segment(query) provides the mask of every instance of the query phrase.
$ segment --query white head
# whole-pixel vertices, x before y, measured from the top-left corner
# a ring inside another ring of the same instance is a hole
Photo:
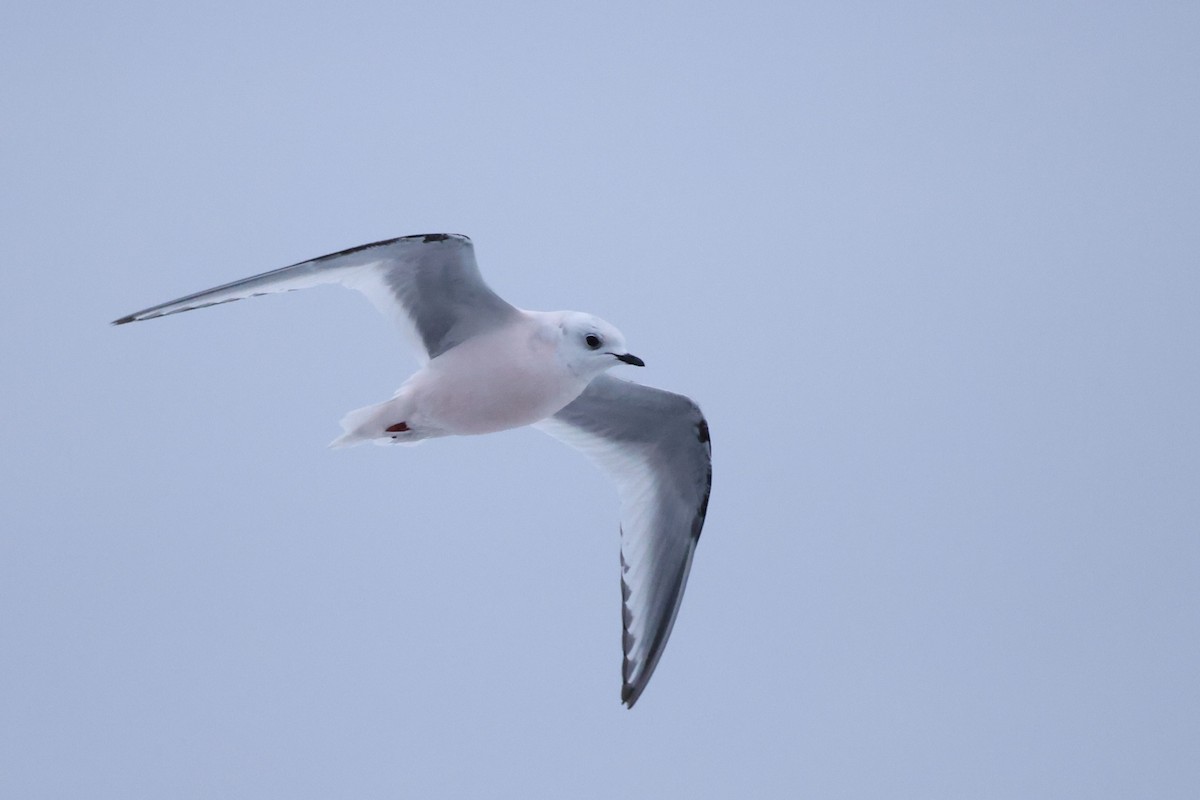
[[[558,349],[559,355],[575,374],[589,379],[620,363],[644,367],[644,361],[628,352],[623,334],[612,325],[595,316],[579,312],[561,312],[559,326],[562,336]]]

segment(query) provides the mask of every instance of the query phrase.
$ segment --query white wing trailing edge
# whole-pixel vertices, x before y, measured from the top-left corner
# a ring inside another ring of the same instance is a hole
[[[592,381],[581,396],[557,414],[534,426],[587,454],[617,485],[621,503],[621,583],[623,607],[623,685],[620,700],[632,709],[657,666],[670,634],[681,603],[696,545],[704,522],[711,485],[711,446],[707,423],[696,404],[684,396],[602,375]]]

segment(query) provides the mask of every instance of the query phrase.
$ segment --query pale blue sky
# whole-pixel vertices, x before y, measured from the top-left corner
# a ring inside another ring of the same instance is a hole
[[[7,428],[0,469],[0,797],[650,797],[1195,798],[1200,777],[1200,7],[1185,3],[877,4],[524,4],[45,4],[0,10],[0,238],[7,265],[0,320]],[[113,317],[211,285],[383,237],[442,230],[471,234],[486,279],[523,308],[591,310],[619,326],[648,366],[636,379],[695,397],[710,419],[715,457],[711,511],[673,638],[649,688],[633,712],[620,707],[617,505],[613,488],[578,454],[532,430],[418,446],[327,451],[343,412],[386,398],[414,365],[385,320],[352,292],[313,290],[111,329]]]

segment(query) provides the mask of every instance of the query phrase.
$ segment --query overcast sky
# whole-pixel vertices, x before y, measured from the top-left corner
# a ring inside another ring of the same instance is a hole
[[[0,234],[5,262],[0,331],[6,428],[0,473],[0,796],[17,798],[638,797],[1196,798],[1200,783],[1200,7],[1190,3],[706,4],[225,3],[8,3],[0,13]],[[386,321],[357,294],[332,288],[275,296],[113,329],[110,319],[189,292],[375,239],[437,230],[470,234],[486,280],[516,306],[593,311],[619,326],[648,367],[625,376],[694,397],[709,417],[715,456],[711,509],[671,644],[636,709],[621,707],[617,508],[614,488],[579,454],[533,430],[428,442],[415,448],[326,449],[346,411],[386,399],[416,365]]]

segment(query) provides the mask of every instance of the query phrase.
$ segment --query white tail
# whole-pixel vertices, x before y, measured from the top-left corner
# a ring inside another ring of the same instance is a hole
[[[346,414],[341,421],[344,434],[329,444],[332,449],[356,445],[366,441],[374,441],[379,444],[387,444],[412,441],[414,437],[411,430],[400,432],[388,432],[388,428],[404,421],[406,414],[407,398],[401,394],[384,402],[354,410]]]

